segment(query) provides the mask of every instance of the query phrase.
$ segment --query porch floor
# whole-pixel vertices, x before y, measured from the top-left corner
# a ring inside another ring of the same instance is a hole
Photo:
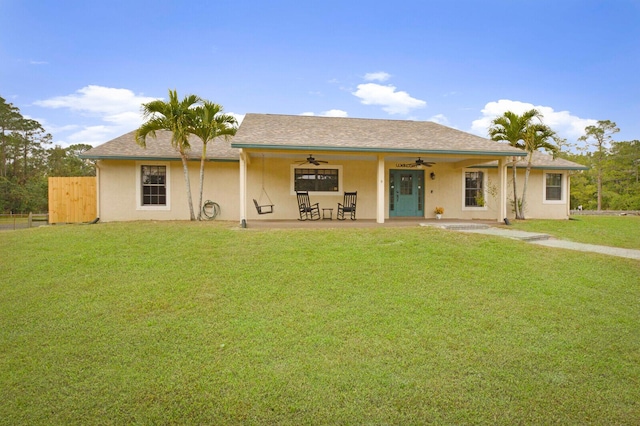
[[[347,219],[343,221],[334,219],[330,220],[301,221],[297,220],[251,220],[247,221],[247,229],[293,229],[297,228],[308,229],[356,228],[398,227],[436,226],[440,227],[463,228],[484,227],[497,225],[501,224],[494,220],[470,220],[452,219],[440,220],[425,218],[394,218],[387,219],[381,224],[372,219],[361,219],[353,220]]]

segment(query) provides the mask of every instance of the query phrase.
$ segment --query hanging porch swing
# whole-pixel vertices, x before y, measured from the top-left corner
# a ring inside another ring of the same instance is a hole
[[[265,189],[264,184],[264,153],[262,156],[262,178],[261,193],[257,201],[254,197],[253,201],[256,208],[258,214],[262,215],[265,214],[269,214],[273,213],[273,209],[274,205]],[[262,204],[262,199],[264,195],[270,204]]]

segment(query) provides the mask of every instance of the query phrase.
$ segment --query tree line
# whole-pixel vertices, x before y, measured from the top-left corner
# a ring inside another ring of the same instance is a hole
[[[559,154],[564,158],[589,167],[586,171],[578,172],[571,175],[571,208],[575,209],[579,206],[586,210],[640,210],[640,140],[630,141],[611,141],[609,145],[600,150],[589,152],[583,150],[577,153],[563,152]]]
[[[48,208],[48,177],[65,176],[95,176],[95,167],[92,163],[79,158],[79,154],[91,148],[88,144],[76,144],[65,148],[52,144],[52,137],[38,121],[24,117],[16,106],[0,97],[0,213],[46,212]]]
[[[510,164],[512,172],[510,180],[513,190],[510,196],[512,207],[518,219],[525,219],[527,182],[532,164],[533,152],[543,150],[556,157],[560,157],[587,166],[588,170],[571,173],[571,191],[570,204],[573,209],[580,207],[589,210],[640,210],[640,140],[615,142],[612,135],[620,131],[616,123],[609,120],[599,120],[596,125],[587,126],[578,141],[585,143],[581,147],[567,142],[548,126],[543,123],[543,116],[537,110],[533,109],[521,115],[508,111],[493,120],[488,130],[489,137],[493,140],[506,143],[527,151],[527,160],[523,162],[514,157]],[[522,193],[519,194],[517,182],[517,167],[526,168]]]
[[[578,139],[586,144],[580,149],[561,138],[548,126],[543,123],[543,117],[535,108],[520,115],[508,111],[493,120],[488,130],[489,138],[526,150],[528,154],[524,161],[511,160],[513,166],[510,181],[510,199],[517,218],[524,219],[526,210],[526,191],[534,152],[540,150],[589,167],[586,171],[571,173],[571,208],[582,207],[589,210],[640,210],[640,141],[614,141],[612,136],[619,131],[615,123],[608,120],[598,121],[596,125],[586,127],[583,136]],[[93,146],[86,144],[76,144],[65,148],[53,144],[51,135],[36,120],[25,118],[17,107],[0,97],[0,213],[45,212],[48,208],[48,177],[65,176],[95,176],[95,165],[79,155]],[[187,172],[185,176],[191,220],[196,219],[195,210],[200,217],[202,206],[202,187],[207,143],[217,137],[230,138],[235,132],[238,124],[233,117],[223,113],[222,106],[190,94],[179,101],[176,91],[169,91],[169,102],[155,101],[142,105],[146,122],[137,130],[136,141],[144,147],[148,136],[154,139],[155,131],[168,130],[173,133],[172,144],[180,155],[186,172],[186,153],[189,149],[189,135],[195,135],[203,141],[200,175],[200,192],[197,207],[193,208]],[[525,169],[524,183],[522,193],[518,191],[516,170],[519,166]]]

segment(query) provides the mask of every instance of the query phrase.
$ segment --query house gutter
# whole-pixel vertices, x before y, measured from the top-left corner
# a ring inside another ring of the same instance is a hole
[[[569,170],[576,171],[589,170],[589,168],[585,166],[580,167],[572,166],[547,166],[542,165],[538,166],[532,166],[531,169],[534,170]],[[480,164],[471,166],[467,168],[488,169],[495,169],[499,167],[496,165],[483,165]],[[520,165],[517,169],[526,169],[526,165]],[[512,164],[507,164],[507,168],[512,168]]]
[[[106,160],[128,160],[143,161],[147,160],[160,161],[181,161],[180,157],[162,157],[140,156],[119,156],[97,155],[87,156],[79,155],[79,158],[85,159]],[[238,163],[240,159],[222,158],[208,158],[204,161],[211,162],[232,162]],[[189,157],[188,161],[199,161],[202,159],[195,157]]]
[[[252,149],[281,150],[293,151],[336,152],[364,152],[380,154],[385,153],[425,154],[465,155],[480,156],[513,156],[524,157],[528,154],[523,151],[477,151],[455,150],[436,150],[393,148],[336,147],[306,146],[271,145],[255,144],[234,144],[232,141],[231,148]]]

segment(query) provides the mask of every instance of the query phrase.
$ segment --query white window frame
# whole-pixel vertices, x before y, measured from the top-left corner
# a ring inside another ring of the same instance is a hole
[[[556,171],[550,170],[548,171],[544,171],[542,175],[542,196],[543,204],[566,204],[567,184],[567,176],[565,172],[561,171]],[[546,180],[548,174],[557,174],[561,175],[561,200],[547,200],[547,185]]]
[[[169,162],[157,161],[136,161],[136,176],[135,180],[136,194],[136,210],[155,211],[167,211],[171,210],[171,168]],[[166,174],[165,178],[166,192],[166,205],[142,205],[142,172],[141,170],[142,166],[165,166]]]
[[[333,169],[338,170],[338,191],[309,191],[309,195],[329,196],[328,195],[334,196],[343,194],[343,166],[339,165],[333,165],[325,164],[320,166],[316,166],[311,164],[307,164],[299,165],[293,164],[290,168],[290,195],[296,195],[295,184],[295,169]]]
[[[462,192],[461,201],[462,211],[488,211],[487,200],[488,169],[476,169],[478,168],[471,169],[467,169],[463,169],[461,176],[461,182]],[[466,190],[466,172],[483,172],[483,179],[482,183],[483,187],[483,197],[485,201],[485,206],[465,206]]]

